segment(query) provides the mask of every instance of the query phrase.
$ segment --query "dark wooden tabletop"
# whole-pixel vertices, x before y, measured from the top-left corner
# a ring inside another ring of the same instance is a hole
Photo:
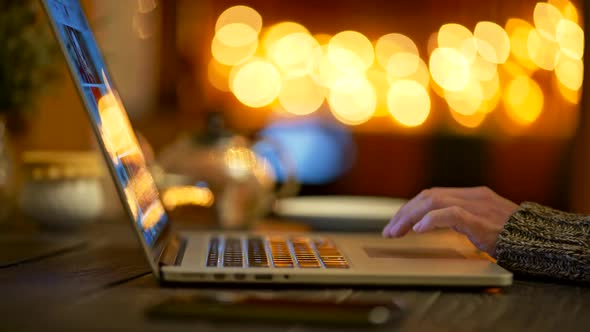
[[[205,287],[179,288],[159,285],[153,277],[130,229],[124,222],[100,222],[75,231],[42,231],[31,225],[17,227],[0,225],[0,330],[12,331],[71,330],[192,331],[342,331],[337,327],[322,327],[301,325],[219,322],[203,320],[156,320],[146,317],[146,308],[174,295],[220,292],[223,288]],[[232,292],[277,293],[287,296],[343,296],[353,298],[371,298],[390,299],[404,309],[403,318],[398,323],[374,329],[381,331],[579,331],[590,331],[590,287],[579,285],[517,278],[512,286],[502,290],[477,290],[401,288],[381,289],[324,288],[284,288],[271,290],[231,288]]]

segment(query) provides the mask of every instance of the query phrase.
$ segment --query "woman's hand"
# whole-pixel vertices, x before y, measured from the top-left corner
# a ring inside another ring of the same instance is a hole
[[[403,206],[390,221],[383,231],[383,237],[402,237],[412,229],[419,233],[439,228],[449,228],[466,235],[477,248],[495,256],[495,247],[497,236],[513,212],[517,209],[518,205],[500,196],[487,187],[474,187],[470,188],[432,188],[423,191]]]

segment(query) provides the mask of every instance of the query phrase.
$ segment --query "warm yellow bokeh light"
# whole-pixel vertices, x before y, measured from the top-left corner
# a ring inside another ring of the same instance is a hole
[[[281,89],[281,77],[277,69],[268,61],[261,59],[255,59],[237,68],[232,80],[231,81],[231,89],[238,100],[247,106],[255,108],[267,106],[277,98]]]
[[[341,67],[346,68],[350,66],[355,66],[359,59],[363,66],[363,70],[366,70],[373,65],[375,54],[372,43],[370,41],[367,37],[360,33],[355,31],[343,31],[333,36],[329,42],[328,47],[328,56],[332,62]]]
[[[258,35],[256,31],[251,27],[245,24],[241,23],[231,23],[220,28],[216,33],[214,38],[224,45],[231,47],[240,47],[250,45],[253,43],[257,43]]]
[[[479,55],[476,55],[473,60],[470,66],[471,73],[472,77],[479,81],[483,81],[492,80],[497,74],[497,65],[484,59],[484,58]]]
[[[323,87],[329,88],[333,87],[336,81],[346,77],[355,77],[362,78],[365,74],[364,66],[360,59],[353,53],[347,50],[336,50],[335,53],[341,53],[343,58],[349,58],[348,67],[343,67],[338,63],[334,63],[328,55],[328,45],[324,45],[315,49],[313,60],[315,66],[312,75],[317,84]]]
[[[463,54],[470,63],[474,58],[477,52],[475,42],[473,35],[469,29],[459,24],[452,23],[442,25],[440,28],[437,35],[437,46],[443,48],[451,48],[456,50]]]
[[[542,90],[536,82],[527,76],[519,76],[512,79],[506,87],[503,97],[503,102],[507,112],[511,119],[522,125],[527,125],[532,123],[538,118],[542,111],[544,102],[544,96]]]
[[[299,23],[287,21],[276,24],[268,28],[263,35],[262,39],[262,44],[266,53],[271,54],[271,50],[274,44],[282,38],[288,35],[296,33],[300,33],[309,34],[309,30]]]
[[[375,112],[377,100],[376,92],[368,80],[356,78],[344,78],[337,81],[329,93],[329,101],[330,109],[336,119],[347,125],[359,125],[369,120]]]
[[[430,114],[431,104],[430,98],[427,92],[423,86],[417,82],[410,80],[400,80],[393,83],[388,91],[387,100],[389,111],[394,119],[399,123],[407,127],[414,127],[422,125],[426,120]]]
[[[427,66],[423,60],[417,57],[413,60],[417,61],[417,65],[415,71],[409,75],[403,76],[399,76],[399,73],[394,70],[390,70],[392,66],[395,67],[392,63],[391,66],[388,66],[387,77],[390,83],[392,83],[401,79],[412,80],[416,81],[421,84],[424,88],[428,88],[430,81],[430,74]],[[396,57],[394,56],[390,61],[391,63],[395,61]],[[402,52],[397,54],[403,54]]]
[[[170,187],[164,190],[162,194],[162,201],[167,210],[171,210],[183,206],[197,206],[210,207],[214,202],[214,196],[211,190],[207,187],[185,186],[173,186],[175,187]]]
[[[234,6],[227,9],[221,13],[216,22],[215,29],[216,32],[225,26],[234,23],[242,23],[247,25],[256,31],[256,33],[259,33],[262,27],[262,17],[257,11],[250,7],[241,5],[237,5],[239,6]]]
[[[529,70],[534,70],[538,68],[529,56],[529,51],[527,46],[529,34],[534,28],[531,24],[524,20],[516,18],[510,18],[507,22],[505,27],[510,39],[511,53],[519,64]]]
[[[415,54],[407,52],[399,52],[401,53],[396,53],[391,56],[388,63],[386,67],[386,72],[390,77],[399,79],[408,77],[416,73],[418,69],[421,59]]]
[[[568,19],[574,22],[579,23],[579,20],[578,11],[573,3],[572,4],[570,0],[548,0],[547,2],[552,5],[559,9],[563,17],[563,18]]]
[[[482,21],[477,24],[474,30],[474,35],[476,47],[479,54],[487,61],[498,64],[504,63],[507,59],[510,53],[510,40],[506,32],[502,27],[495,23],[487,21]]]
[[[327,45],[332,37],[332,35],[325,33],[320,33],[318,34],[314,34],[313,37],[318,43],[320,45]]]
[[[468,82],[470,77],[470,70],[468,61],[466,59],[461,53],[454,49],[448,48],[437,48],[432,52],[429,63],[430,70],[432,78],[438,85],[446,90],[457,91],[464,89]]]
[[[485,119],[488,114],[479,112],[469,115],[465,115],[451,110],[451,114],[454,120],[462,126],[467,128],[474,129],[480,126]]]
[[[309,114],[317,110],[322,104],[325,97],[324,88],[319,86],[308,76],[305,76],[288,79],[284,79],[282,82],[281,90],[278,97],[280,103],[286,111],[296,115],[304,115]]]
[[[527,42],[527,47],[529,55],[532,61],[539,67],[545,70],[553,70],[555,67],[559,50],[559,45],[555,42],[549,40],[542,36],[537,29],[530,31]]]
[[[574,22],[566,19],[563,19],[558,22],[556,33],[556,39],[561,51],[571,58],[580,59],[582,58],[584,51],[584,33],[581,27]]]
[[[535,7],[533,15],[534,21],[535,26],[541,36],[551,41],[556,41],[556,34],[557,26],[559,22],[563,17],[560,11],[554,6],[548,3],[538,2]]]
[[[221,64],[214,59],[211,59],[208,65],[208,79],[211,84],[218,90],[227,92],[230,91],[228,81],[232,67]]]
[[[498,74],[496,73],[492,79],[488,80],[479,81],[479,85],[481,86],[483,99],[488,101],[493,99],[499,94],[500,88],[500,82]]]
[[[233,66],[243,62],[255,53],[258,45],[257,33],[250,27],[246,25],[238,23],[232,23],[221,28],[213,39],[211,46],[211,52],[215,60],[225,65]],[[237,36],[243,36],[244,40],[237,39],[231,34],[235,32]],[[219,39],[223,37],[223,41]],[[248,41],[248,43],[243,42]]]
[[[581,89],[577,90],[578,91],[571,90],[565,86],[555,78],[555,84],[556,84],[561,95],[564,99],[565,100],[570,103],[576,105],[580,102],[581,96]]]
[[[268,56],[277,66],[286,78],[299,77],[310,74],[314,67],[314,52],[319,46],[316,40],[309,34],[300,32],[287,35],[277,41],[269,50]]]
[[[390,114],[388,110],[387,99],[387,95],[390,85],[387,73],[379,66],[375,65],[367,71],[366,77],[373,86],[376,92],[377,98],[376,110],[374,116],[374,117],[378,117],[389,116]]]
[[[458,113],[465,115],[472,115],[476,113],[480,107],[484,99],[482,88],[478,81],[472,79],[463,90],[457,91],[453,91],[445,90],[445,98],[450,108]]]
[[[396,33],[390,33],[380,37],[375,44],[375,54],[378,64],[382,66],[384,69],[388,66],[390,57],[395,54],[403,52],[415,54],[417,56],[419,55],[417,47],[415,43],[408,37],[402,34]]]
[[[582,85],[583,79],[584,66],[582,61],[578,59],[574,59],[562,54],[558,57],[558,61],[555,70],[555,74],[560,83],[569,89],[575,91],[579,90]]]

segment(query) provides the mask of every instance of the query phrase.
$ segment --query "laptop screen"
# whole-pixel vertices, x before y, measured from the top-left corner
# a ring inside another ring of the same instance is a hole
[[[70,66],[70,70],[80,90],[92,124],[111,164],[115,180],[123,197],[123,201],[145,243],[151,247],[166,225],[168,220],[155,185],[123,105],[112,82],[81,7],[78,0],[45,0],[46,7]]]

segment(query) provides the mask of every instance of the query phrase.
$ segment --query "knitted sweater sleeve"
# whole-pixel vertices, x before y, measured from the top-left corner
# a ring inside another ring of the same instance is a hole
[[[496,252],[498,264],[514,272],[533,276],[555,278],[566,280],[590,282],[590,216],[581,215],[559,211],[532,202],[525,202],[513,213],[498,237],[496,245]]]

